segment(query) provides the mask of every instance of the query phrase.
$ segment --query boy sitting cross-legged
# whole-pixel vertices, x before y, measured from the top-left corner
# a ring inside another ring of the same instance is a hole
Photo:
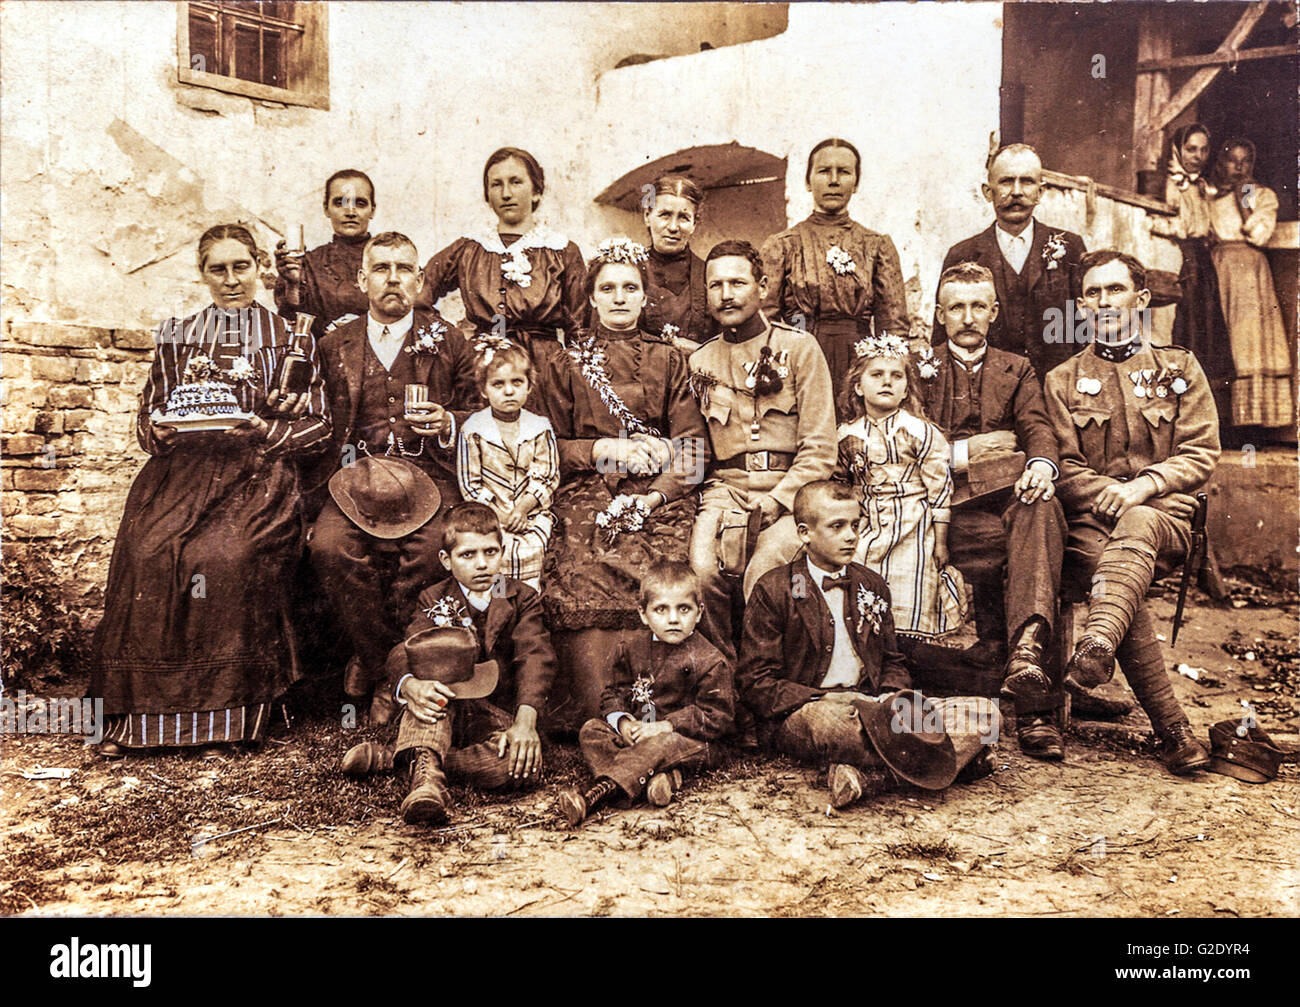
[[[991,744],[997,740],[1000,721],[995,703],[980,697],[955,697],[932,701],[912,691],[910,673],[897,646],[889,588],[880,574],[852,561],[864,524],[855,490],[841,483],[817,480],[802,487],[794,498],[793,513],[804,550],[790,563],[761,576],[747,604],[737,682],[741,697],[757,717],[760,740],[794,758],[829,768],[828,779],[832,806],[839,808],[892,789],[901,778],[927,789],[945,789],[964,769],[963,782],[992,771]],[[918,731],[911,715],[914,705],[921,723]]]
[[[407,823],[440,822],[447,818],[447,775],[489,790],[538,780],[542,769],[542,747],[536,724],[554,678],[555,658],[537,592],[520,581],[501,576],[502,535],[496,514],[484,504],[469,501],[453,507],[446,515],[439,558],[451,575],[423,590],[404,642],[391,650],[388,660],[389,691],[404,708],[394,750],[369,742],[355,746],[344,756],[343,771],[351,776],[405,764],[410,766],[411,786],[401,810]]]
[[[557,806],[570,825],[576,826],[599,805],[620,791],[633,801],[644,791],[651,804],[665,806],[682,783],[682,772],[699,769],[709,761],[710,744],[732,730],[735,699],[732,668],[721,652],[694,630],[701,615],[698,580],[686,563],[663,561],[652,566],[642,577],[640,588],[640,615],[645,628],[618,645],[601,699],[601,717],[589,720],[579,732],[581,751],[596,780],[585,793],[570,787],[559,793]]]

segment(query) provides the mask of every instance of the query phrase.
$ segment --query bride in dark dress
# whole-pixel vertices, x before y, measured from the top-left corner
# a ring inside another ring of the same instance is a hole
[[[586,289],[595,314],[594,326],[578,335],[566,352],[552,357],[540,373],[539,405],[554,427],[560,455],[561,483],[551,506],[557,523],[545,561],[543,601],[561,661],[561,674],[569,675],[572,704],[557,712],[561,721],[575,725],[593,714],[601,688],[602,656],[610,654],[620,632],[640,627],[638,592],[641,573],[656,559],[688,560],[688,546],[708,454],[707,428],[689,388],[686,358],[665,340],[639,330],[647,290],[646,249],[627,238],[605,241],[588,268]]]
[[[94,637],[90,696],[104,699],[105,731],[99,750],[110,757],[131,750],[262,740],[274,701],[299,676],[285,604],[302,547],[303,526],[293,457],[326,448],[329,431],[323,382],[314,362],[305,411],[295,410],[272,389],[277,366],[290,348],[290,334],[282,318],[252,301],[259,281],[257,243],[240,225],[220,225],[205,231],[198,244],[198,266],[214,302],[193,316],[163,321],[155,332],[156,356],[140,400],[136,436],[150,457],[132,484],[114,545],[103,616]],[[229,390],[247,418],[225,431],[184,432],[150,417],[164,411],[176,386],[207,381],[209,389]]]

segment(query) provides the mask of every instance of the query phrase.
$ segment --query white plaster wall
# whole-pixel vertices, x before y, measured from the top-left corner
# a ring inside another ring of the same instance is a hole
[[[589,162],[589,191],[597,192],[634,167],[681,148],[734,141],[787,159],[788,221],[803,219],[813,208],[804,180],[807,152],[820,139],[834,134],[852,140],[864,154],[863,179],[850,211],[864,225],[890,234],[898,247],[913,311],[930,310],[933,284],[948,246],[987,226],[992,214],[979,191],[990,134],[998,129],[998,92],[1001,70],[1001,3],[891,4],[791,4],[788,30],[779,36],[734,47],[609,71],[600,76],[596,117],[600,156]]]
[[[765,18],[708,4],[331,3],[329,13],[331,110],[277,106],[176,83],[176,3],[17,2],[0,7],[0,61],[4,66],[3,153],[3,274],[5,317],[76,321],[107,326],[150,325],[161,316],[192,310],[206,301],[192,265],[194,244],[204,226],[238,216],[260,220],[262,240],[301,221],[312,244],[327,240],[330,231],[320,208],[320,185],[334,169],[356,165],[373,174],[380,201],[374,227],[409,232],[425,257],[460,234],[490,221],[481,197],[481,166],[488,153],[505,143],[525,147],[538,157],[548,173],[543,217],[589,249],[600,232],[585,233],[589,163],[604,157],[593,121],[597,74],[630,53],[651,53],[746,37]]]

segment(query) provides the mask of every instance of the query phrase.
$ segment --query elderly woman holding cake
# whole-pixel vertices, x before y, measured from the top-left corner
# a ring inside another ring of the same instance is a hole
[[[198,244],[198,268],[214,302],[193,316],[163,321],[155,332],[156,355],[140,400],[136,436],[150,457],[131,486],[115,542],[106,591],[104,615],[93,640],[91,696],[103,698],[106,719],[101,754],[112,756],[136,750],[261,741],[269,723],[273,701],[299,676],[286,611],[290,580],[301,553],[303,530],[294,457],[325,449],[329,436],[324,388],[310,336],[292,337],[282,318],[253,301],[259,280],[257,244],[244,226],[220,225],[205,231]]]

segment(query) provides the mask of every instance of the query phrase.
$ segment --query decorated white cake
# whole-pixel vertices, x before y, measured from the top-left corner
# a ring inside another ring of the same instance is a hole
[[[230,385],[217,381],[199,381],[178,385],[168,396],[165,411],[168,416],[183,417],[198,415],[207,416],[229,416],[240,412],[240,406]]]

